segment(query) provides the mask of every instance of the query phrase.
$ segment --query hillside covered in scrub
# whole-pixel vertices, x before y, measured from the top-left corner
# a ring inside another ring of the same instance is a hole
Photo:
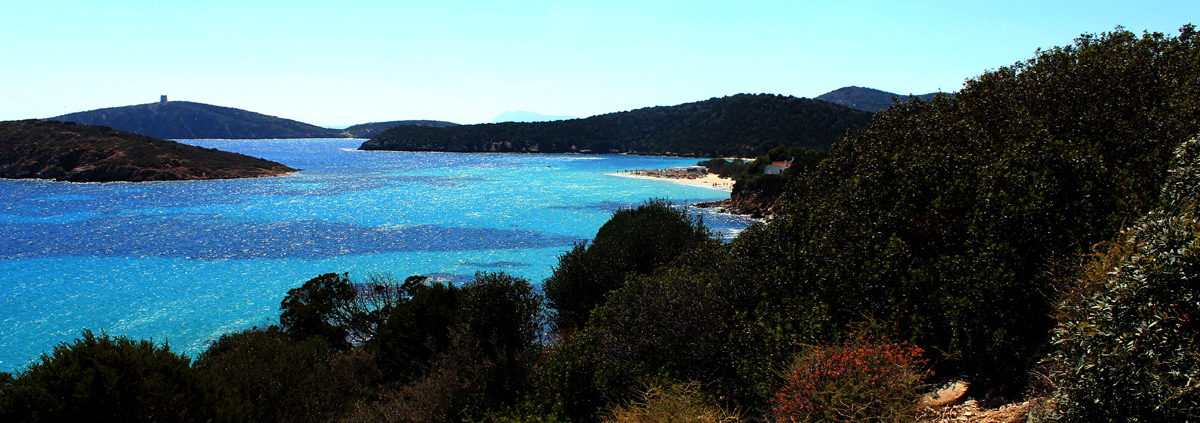
[[[162,180],[223,179],[282,175],[296,170],[279,163],[240,154],[199,147],[111,129],[106,127],[49,121],[27,120],[21,121],[0,122],[0,178],[30,178],[77,182],[143,181]]]
[[[700,421],[840,422],[866,421],[913,422],[923,411],[919,398],[931,385],[968,380],[967,396],[989,405],[1032,398],[1032,420],[1060,422],[1190,421],[1200,414],[1200,335],[1200,214],[1200,36],[1190,24],[1176,36],[1123,31],[1082,36],[1069,46],[1040,51],[1034,58],[976,76],[957,95],[899,103],[874,115],[870,125],[843,138],[817,163],[787,179],[771,222],[750,227],[729,243],[715,241],[701,220],[661,199],[616,211],[591,240],[564,253],[539,292],[527,281],[501,273],[481,273],[463,285],[431,282],[423,277],[319,275],[288,292],[281,302],[279,325],[226,334],[193,362],[149,342],[85,334],[17,375],[0,374],[0,421],[62,420],[110,416],[132,420],[164,412],[205,421],[445,422],[450,421],[552,422],[667,421],[665,416],[697,416]]]
[[[359,149],[368,150],[487,152],[636,154],[717,157],[756,157],[779,145],[802,147],[813,150],[826,150],[849,130],[865,126],[870,119],[870,113],[816,100],[786,96],[742,94],[673,106],[653,107],[562,121],[522,123],[514,122],[446,127],[396,126],[364,143]]]
[[[347,136],[341,131],[325,128],[293,120],[266,115],[241,109],[184,101],[162,102],[100,109],[73,113],[50,118],[46,120],[112,127],[116,129],[164,139],[258,139],[281,138],[338,138]]]

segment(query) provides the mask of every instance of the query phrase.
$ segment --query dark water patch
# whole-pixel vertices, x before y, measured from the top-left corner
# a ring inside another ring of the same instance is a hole
[[[496,262],[487,263],[471,262],[466,262],[459,264],[463,266],[470,266],[482,268],[500,268],[523,267],[530,266],[530,263],[502,261],[498,261]]]
[[[635,205],[634,203],[629,203],[609,201],[602,201],[604,202],[590,204],[557,206],[550,206],[549,209],[585,211],[600,211],[608,213],[611,213],[623,208],[629,208]]]
[[[462,285],[474,281],[476,278],[472,275],[468,275],[436,272],[434,273],[430,273],[423,275],[429,278],[430,282],[451,283],[457,285]]]
[[[311,220],[280,222],[240,222],[213,216],[205,217],[186,217],[126,218],[103,217],[69,224],[0,224],[0,232],[7,235],[0,240],[0,258],[20,258],[77,256],[122,257],[179,257],[193,259],[245,259],[324,258],[337,256],[397,252],[482,250],[487,249],[520,249],[568,246],[577,241],[575,237],[524,230],[450,227],[431,225],[400,227],[372,227],[346,223]]]

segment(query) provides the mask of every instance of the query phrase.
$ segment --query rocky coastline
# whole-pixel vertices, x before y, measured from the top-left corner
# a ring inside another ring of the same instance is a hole
[[[112,129],[107,127],[49,121],[25,120],[21,121],[0,122],[0,178],[19,179],[45,179],[74,182],[158,181],[175,180],[218,179],[276,176],[298,171],[279,163],[240,154],[199,147]]]

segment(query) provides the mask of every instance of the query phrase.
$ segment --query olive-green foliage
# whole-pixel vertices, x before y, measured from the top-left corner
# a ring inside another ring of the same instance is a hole
[[[565,332],[536,370],[534,389],[526,400],[531,409],[562,420],[581,422],[596,421],[605,406],[631,401],[646,384],[664,383],[674,380],[692,380],[703,386],[704,393],[749,408],[765,405],[765,398],[756,397],[756,384],[775,384],[773,373],[762,381],[751,379],[741,372],[742,341],[739,309],[754,303],[756,283],[740,279],[742,268],[730,258],[726,246],[713,243],[694,249],[651,274],[629,276],[624,286],[610,294],[583,329]]]
[[[365,394],[368,385],[378,372],[365,354],[356,352],[340,354],[316,336],[296,341],[275,326],[264,330],[250,330],[224,335],[197,358],[195,365],[197,369],[237,389],[244,398],[253,404],[255,411],[253,420],[259,422],[326,422],[341,411],[354,399]]]
[[[380,331],[365,347],[374,353],[386,380],[405,380],[420,376],[429,366],[432,360],[450,348],[452,331],[461,323],[461,312],[462,290],[450,284],[438,283],[406,285],[405,294],[407,298],[392,309]]]
[[[735,315],[725,291],[710,282],[711,276],[704,273],[704,267],[670,266],[649,275],[631,277],[623,287],[613,293],[605,304],[596,311],[588,328],[596,339],[596,379],[599,389],[611,396],[610,400],[625,399],[649,378],[663,376],[679,380],[692,380],[703,383],[708,390],[729,396],[738,393],[739,378],[736,365],[727,348]],[[691,255],[717,256],[721,253],[694,251]]]
[[[539,337],[547,322],[545,314],[542,295],[536,292],[528,281],[503,273],[478,273],[474,280],[463,287],[461,315],[461,325],[457,330],[460,337],[459,345],[468,349],[475,362],[483,364],[490,368],[481,384],[482,401],[486,406],[479,409],[492,409],[502,405],[511,405],[528,383],[532,368],[541,354]]]
[[[872,317],[896,324],[905,339],[927,348],[940,376],[973,375],[978,380],[1018,385],[1049,340],[1053,271],[1070,269],[1078,253],[1116,234],[1122,224],[1154,207],[1173,147],[1200,129],[1200,71],[1196,32],[1188,25],[1177,38],[1154,34],[1140,36],[1124,31],[1082,37],[1072,46],[1039,52],[1034,59],[992,71],[970,81],[957,96],[899,103],[877,114],[868,129],[849,135],[809,177],[797,178],[776,219],[762,231],[739,239],[735,250],[760,269],[745,276],[763,283],[762,302],[747,318],[760,339],[782,341]],[[786,356],[789,342],[774,342],[783,351],[758,351],[765,357]]]
[[[373,401],[360,401],[339,420],[350,422],[383,421],[419,421],[436,422],[486,419],[497,412],[513,405],[529,383],[533,366],[540,356],[539,336],[546,323],[543,299],[526,280],[503,273],[477,273],[475,279],[459,288],[439,283],[426,284],[423,278],[411,278],[404,284],[405,298],[393,308],[392,314],[377,338],[367,344],[365,349],[379,355],[388,383],[380,387]]]
[[[674,207],[669,201],[658,199],[648,201],[634,208],[618,210],[599,230],[590,246],[579,244],[561,257],[551,276],[542,285],[551,307],[557,310],[555,324],[560,328],[582,327],[587,320],[592,309],[601,304],[609,292],[620,288],[627,274],[648,274],[658,267],[667,264],[681,254],[702,245],[716,242],[698,217],[689,215],[686,210]]]
[[[613,409],[602,421],[608,423],[724,423],[736,422],[741,419],[737,414],[705,400],[700,393],[698,383],[675,383],[664,385],[656,385],[646,388],[641,394],[639,399]]]
[[[1179,150],[1179,162],[1165,185],[1163,207],[1144,216],[1110,246],[1096,254],[1077,284],[1059,303],[1059,323],[1053,334],[1054,352],[1047,361],[1051,383],[1058,388],[1051,403],[1058,406],[1044,418],[1063,422],[1194,421],[1200,418],[1200,339],[1200,219],[1196,209],[1200,194],[1200,139],[1192,139]]]
[[[592,331],[585,330],[561,332],[556,342],[550,344],[545,358],[537,364],[532,375],[532,387],[516,412],[515,421],[529,420],[528,416],[541,416],[553,421],[590,422],[597,420],[603,407],[611,400],[609,393],[604,392],[596,385],[596,341]]]
[[[190,366],[190,359],[171,352],[166,345],[159,347],[148,341],[133,341],[123,337],[112,338],[105,334],[98,337],[85,329],[81,338],[70,344],[62,343],[54,348],[53,354],[41,356],[41,362],[18,374],[11,384],[0,385],[0,421],[13,422],[153,422],[166,421],[189,422],[211,422],[250,421],[251,410],[234,391]]]
[[[289,290],[281,304],[280,324],[282,329],[299,341],[311,337],[318,337],[337,349],[348,349],[350,345],[347,339],[350,330],[343,322],[348,320],[344,315],[345,307],[355,299],[356,292],[347,274],[327,273],[308,280],[303,286]]]

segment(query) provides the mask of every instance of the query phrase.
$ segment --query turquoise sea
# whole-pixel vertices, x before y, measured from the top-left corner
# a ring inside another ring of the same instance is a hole
[[[26,180],[0,180],[0,362],[0,371],[20,370],[59,343],[76,339],[83,329],[168,343],[173,350],[193,357],[223,333],[275,323],[284,293],[313,277],[326,272],[349,272],[353,279],[386,272],[401,279],[414,273],[459,283],[480,271],[504,271],[540,284],[562,253],[574,243],[592,237],[613,211],[657,196],[681,204],[728,198],[728,192],[667,182],[607,176],[614,171],[695,164],[696,160],[664,157],[561,155],[376,152],[355,150],[362,140],[312,139],[308,140],[187,140],[183,142],[275,160],[304,171],[283,177],[211,181],[81,184]],[[752,222],[740,217],[701,212],[707,224],[728,238]]]

